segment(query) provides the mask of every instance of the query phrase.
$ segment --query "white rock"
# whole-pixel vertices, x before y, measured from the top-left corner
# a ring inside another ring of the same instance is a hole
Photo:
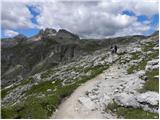
[[[92,101],[98,99],[98,96],[96,95],[89,94],[89,97]]]
[[[144,103],[152,105],[158,105],[159,101],[159,94],[158,93],[149,91],[150,92],[143,93],[139,95],[138,94],[136,98],[138,102],[143,103]]]
[[[158,80],[159,80],[159,75],[153,77]]]
[[[47,89],[47,92],[51,92],[52,90],[51,89]]]
[[[120,105],[123,106],[128,107],[126,106],[131,106],[135,108],[139,107],[139,104],[136,100],[133,94],[121,93],[117,94],[116,94],[114,98],[115,102]]]
[[[140,79],[142,77],[145,75],[145,71],[143,70],[139,71],[136,73]]]
[[[90,100],[90,98],[86,97],[80,97],[78,100],[79,102],[87,108],[91,110],[94,110],[96,106],[95,107],[95,103]]]
[[[33,79],[37,81],[38,79],[38,81],[41,80],[41,74],[35,74],[33,77]]]
[[[153,47],[154,50],[159,50],[159,47]]]
[[[141,52],[142,51],[141,48],[134,48],[132,52],[130,53]]]
[[[54,84],[56,82],[54,81],[51,83]]]
[[[159,68],[159,65],[146,65],[145,70],[146,71],[150,71],[155,70]]]
[[[147,64],[148,65],[157,65],[159,63],[159,59],[153,59],[155,60],[148,61]]]
[[[37,81],[35,84],[34,82],[34,85],[38,85]]]
[[[148,54],[154,53],[151,51],[147,51],[147,55]]]

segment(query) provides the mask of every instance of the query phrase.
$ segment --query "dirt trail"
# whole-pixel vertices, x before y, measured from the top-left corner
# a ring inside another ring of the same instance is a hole
[[[107,93],[111,98],[114,93],[114,91],[117,87],[118,86],[124,82],[123,80],[117,79],[121,76],[119,75],[125,73],[122,67],[120,70],[117,65],[113,65],[108,69],[106,70],[101,74],[87,82],[76,89],[69,98],[64,101],[59,107],[57,111],[50,117],[52,118],[56,118],[61,119],[66,118],[64,119],[71,118],[100,118],[114,118],[114,116],[112,116],[106,113],[101,110],[100,111],[101,107],[97,108],[93,110],[89,108],[88,108],[79,102],[79,98],[83,96],[86,96],[86,91],[87,91],[94,88],[96,85],[100,84],[105,85],[105,88],[101,91],[105,90],[106,91],[107,89]],[[97,105],[95,104],[95,106],[99,106]],[[109,102],[110,98],[108,101]]]

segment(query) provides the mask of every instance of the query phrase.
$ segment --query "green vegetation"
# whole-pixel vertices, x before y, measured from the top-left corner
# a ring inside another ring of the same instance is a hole
[[[53,81],[46,81],[42,82],[37,85],[33,85],[27,92],[26,90],[26,96],[30,96],[23,102],[17,103],[17,104],[11,107],[12,106],[4,107],[2,109],[2,118],[35,118],[41,119],[48,118],[55,110],[64,98],[68,96],[79,86],[94,77],[103,72],[103,70],[107,69],[110,66],[106,65],[100,65],[84,69],[83,72],[90,72],[92,73],[88,76],[82,76],[74,80],[71,80],[75,82],[72,82],[64,86],[62,86],[62,80],[55,80],[54,84]],[[45,71],[49,73],[43,73],[43,78],[48,77],[48,74],[49,76],[51,72]],[[42,97],[35,97],[35,94],[40,96]],[[49,89],[52,91],[47,91]],[[41,96],[42,95],[43,93],[43,96]]]
[[[17,116],[17,112],[16,112],[14,107],[9,106],[4,108],[2,106],[1,113],[2,118],[12,119],[17,118],[18,114]]]
[[[131,54],[132,56],[131,60],[132,59],[133,60],[137,60],[141,58],[140,55],[143,53],[139,52],[136,52]]]
[[[58,105],[60,100],[59,99],[57,96],[53,95],[51,96],[47,96],[40,98],[36,98],[32,96],[33,97],[26,98],[28,99],[24,102],[19,103],[11,107],[6,107],[2,108],[2,118],[13,118],[11,119],[20,118],[33,118],[38,119],[36,118],[43,119],[44,119],[51,115],[54,110],[55,112],[55,108],[56,109]]]
[[[111,103],[107,106],[106,111],[107,112],[111,112],[117,115],[118,118],[123,117],[126,119],[154,119],[159,117],[160,116],[156,113],[153,113],[142,110],[144,109],[137,108],[127,107],[123,107],[118,105],[114,102],[112,103]]]
[[[37,85],[34,85],[31,87],[32,88],[27,91],[27,95],[28,95],[36,93],[46,93],[47,90],[50,89],[52,90],[55,89],[55,85],[51,83],[53,82],[50,81],[44,81],[46,82],[42,82]]]
[[[159,70],[152,70],[154,71],[150,71],[146,73],[146,75],[148,79],[145,83],[143,87],[140,91],[141,92],[150,91],[154,91],[159,92],[159,80],[157,80],[153,77],[159,75]],[[159,51],[157,50],[153,50],[155,51],[153,52],[151,53],[146,56],[145,57],[143,60],[136,65],[132,66],[129,67],[127,71],[129,75],[130,74],[140,70],[145,70],[145,68],[147,64],[147,62],[153,59],[154,59],[158,58],[159,54]],[[141,47],[144,52],[150,51],[151,50],[153,51],[152,48],[154,47],[154,43],[152,42],[147,42],[149,43],[145,45],[141,45],[143,46]],[[132,59],[135,60],[140,59],[139,55],[142,53],[135,53],[133,54],[132,55]]]
[[[82,39],[81,41],[82,47],[83,49],[89,52],[91,52],[96,50],[101,47],[100,46],[97,42],[98,41],[96,41],[92,39],[93,40],[86,39]]]
[[[129,70],[127,70],[128,74],[129,74],[133,73],[137,71],[144,70],[146,65],[147,65],[147,61],[149,60],[144,59],[146,60],[143,60],[136,65],[134,65],[127,69]]]
[[[146,56],[145,57],[143,60],[136,65],[130,66],[127,71],[129,75],[130,74],[140,70],[144,70],[146,65],[147,65],[147,62],[153,59],[158,58],[159,54],[159,51],[157,50],[153,50],[155,51],[151,53]],[[151,51],[154,46],[154,43],[150,42],[149,41],[147,45],[142,45],[142,50],[145,52],[149,51],[150,49]],[[137,53],[133,53],[132,56],[132,60],[135,60],[140,59],[140,54],[142,53],[138,52]]]
[[[144,45],[141,46],[143,47],[141,47],[144,52],[146,52],[152,50],[152,49],[154,46],[155,45],[154,42],[148,42]]]
[[[150,71],[146,73],[146,75],[148,78],[148,79],[145,83],[143,87],[142,92],[147,91],[154,91],[159,92],[159,80],[158,80],[155,78],[154,77],[158,75],[159,75],[159,70],[158,69],[156,70]]]
[[[86,73],[90,71],[91,71],[92,78],[93,77],[95,77],[97,75],[103,72],[103,70],[107,69],[109,66],[107,65],[97,65],[97,66],[85,68],[83,71]],[[92,75],[96,75],[94,76]]]

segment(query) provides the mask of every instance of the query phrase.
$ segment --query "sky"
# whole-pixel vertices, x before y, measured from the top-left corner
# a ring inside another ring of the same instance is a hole
[[[104,38],[121,36],[132,35],[151,35],[154,31],[159,30],[159,19],[158,0],[80,0],[82,1],[74,0],[15,0],[1,0],[2,4],[1,5],[1,38],[13,37],[19,34],[23,34],[29,37],[34,35],[38,33],[40,29],[51,28],[58,30],[61,29],[65,29],[80,36],[82,38]]]

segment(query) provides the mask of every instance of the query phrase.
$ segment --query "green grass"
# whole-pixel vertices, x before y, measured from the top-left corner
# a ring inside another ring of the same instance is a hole
[[[139,65],[134,65],[129,67],[127,70],[128,74],[131,74],[137,71],[144,70],[146,65],[147,65],[148,60],[145,59],[143,60],[142,61],[137,64]]]
[[[111,112],[117,115],[118,118],[124,117],[126,119],[154,119],[155,117],[158,118],[159,116],[157,113],[153,113],[142,110],[144,109],[137,108],[127,107],[123,107],[118,105],[114,102],[112,103],[111,103],[107,106],[106,111],[107,112]]]
[[[159,92],[159,80],[158,80],[153,77],[159,75],[159,70],[158,69],[156,70],[150,71],[146,73],[146,75],[148,78],[148,79],[145,83],[143,87],[142,92],[147,91],[154,91]]]
[[[14,107],[9,106],[4,108],[2,106],[1,111],[1,115],[2,119],[5,118],[9,119],[18,118],[18,115]]]
[[[131,53],[132,57],[131,59],[133,60],[137,60],[140,59],[140,55],[143,54],[141,52],[137,52],[135,53]]]
[[[142,50],[145,52],[152,50],[155,45],[154,42],[147,42],[147,44],[141,46]]]
[[[136,65],[130,66],[127,71],[129,75],[130,74],[140,70],[145,70],[145,68],[147,64],[147,62],[153,59],[156,59],[159,55],[159,51],[156,51],[152,53],[145,57],[147,58],[144,59]],[[134,58],[135,58],[135,57],[134,56]]]
[[[61,103],[58,102],[60,101],[58,97],[54,95],[50,96],[46,96],[42,98],[35,98],[34,96],[30,97],[24,102],[19,103],[14,106],[10,107],[3,107],[2,110],[2,118],[13,118],[11,119],[19,118],[23,118],[27,119],[31,118],[38,119],[45,119],[52,114],[52,112],[56,110],[57,106]]]
[[[158,58],[159,54],[159,51],[158,50],[154,50],[154,52],[149,54],[146,56],[145,55],[145,59],[144,59],[139,63],[137,64],[139,65],[130,66],[127,71],[129,75],[130,74],[140,70],[144,70],[146,65],[147,65],[147,62],[153,59],[154,59]],[[144,52],[151,51],[152,50],[153,52],[153,46],[154,48],[155,44],[154,42],[149,42],[146,44],[141,46],[142,51]],[[132,60],[135,60],[140,59],[141,52],[136,52],[138,53],[132,53]]]
[[[62,86],[62,81],[60,80],[56,80],[54,84],[52,84],[52,81],[46,81],[42,82],[37,85],[33,85],[30,90],[26,91],[26,95],[29,96],[24,102],[21,102],[11,107],[9,106],[4,108],[3,106],[2,111],[2,118],[36,118],[40,119],[42,118],[44,119],[49,117],[55,110],[64,98],[70,96],[77,87],[94,77],[101,73],[110,66],[106,65],[98,65],[98,66],[87,68],[84,71],[86,72],[91,71],[91,75],[89,76],[81,76],[81,77],[74,80],[73,80],[74,82],[68,85]],[[34,94],[44,94],[45,96],[46,97],[39,98],[35,98]],[[54,90],[56,91],[52,91],[49,93],[46,91],[49,89]],[[43,76],[48,76],[48,73],[47,73]]]
[[[38,93],[45,93],[43,94],[47,93],[48,88],[49,89],[53,90],[58,86],[62,87],[61,86],[61,82],[63,81],[59,80],[55,80],[55,81],[54,85],[52,82],[54,81],[46,81],[42,82],[37,85],[34,85],[30,88],[32,89],[30,89],[25,93],[28,95]]]

